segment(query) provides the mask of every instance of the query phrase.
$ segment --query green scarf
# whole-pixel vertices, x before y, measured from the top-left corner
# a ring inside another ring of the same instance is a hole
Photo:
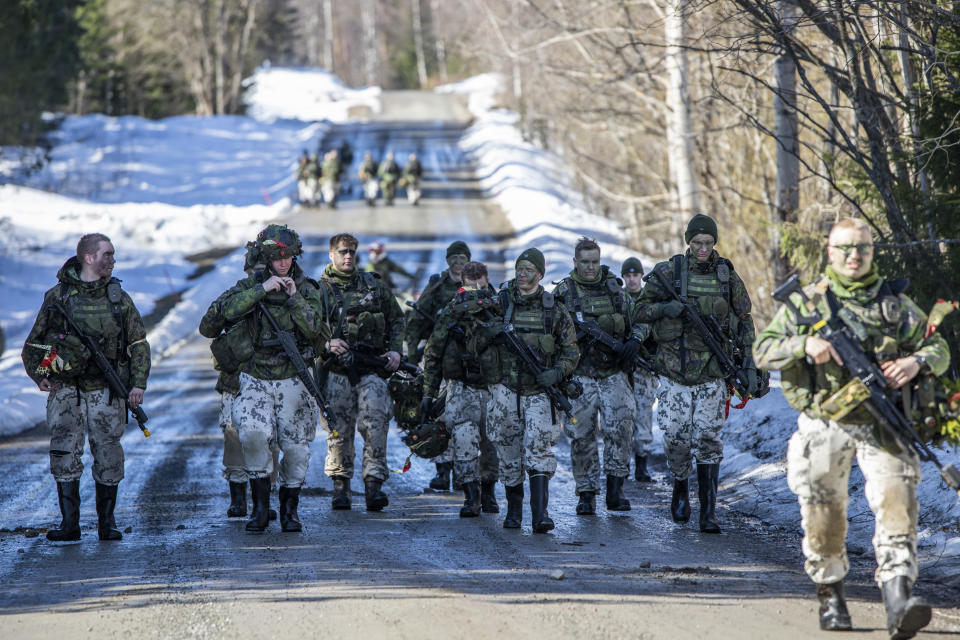
[[[826,275],[837,285],[843,290],[851,294],[855,294],[871,287],[876,284],[880,277],[876,263],[872,263],[869,271],[859,279],[855,280],[838,273],[830,264],[826,268]]]
[[[588,280],[579,275],[579,273],[574,269],[570,274],[571,279],[577,283],[586,286],[591,286],[599,284],[605,274],[605,269],[600,269],[596,277],[591,280]]]
[[[357,276],[357,271],[355,270],[349,273],[342,272],[336,269],[333,264],[328,264],[324,272],[324,276],[334,281],[341,286],[348,286]]]

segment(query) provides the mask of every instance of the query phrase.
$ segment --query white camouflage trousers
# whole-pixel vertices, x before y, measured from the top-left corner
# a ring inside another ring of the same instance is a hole
[[[353,474],[355,453],[354,438],[358,430],[363,440],[362,479],[374,478],[385,481],[389,474],[386,458],[387,439],[391,408],[391,401],[386,380],[374,374],[369,374],[362,377],[356,386],[351,386],[346,376],[330,372],[324,392],[335,422],[336,436],[328,435],[325,472],[328,477],[339,476],[351,478]]]
[[[864,494],[875,517],[874,547],[878,566],[874,575],[878,585],[895,577],[905,576],[915,581],[917,577],[917,537],[918,507],[916,489],[922,476],[917,456],[911,451],[895,456],[879,446],[872,435],[872,425],[855,425],[826,422],[800,413],[797,430],[790,440],[787,453],[788,485],[799,499],[804,535],[802,546],[806,571],[814,582],[820,584],[831,583],[843,579],[849,569],[846,544],[849,475],[854,456],[865,479]]]
[[[451,434],[451,443],[446,452],[452,452],[454,464],[454,474],[460,483],[480,481],[496,481],[498,474],[496,449],[487,437],[486,428],[488,407],[491,397],[490,391],[485,388],[475,388],[460,381],[450,380],[447,385],[444,421]]]
[[[81,479],[83,469],[82,458],[85,439],[89,439],[89,446],[94,459],[92,474],[95,482],[106,485],[117,485],[124,478],[124,453],[120,443],[126,424],[126,404],[120,399],[109,402],[109,389],[83,392],[71,386],[64,386],[49,393],[46,406],[47,422],[51,432],[50,447],[50,471],[58,483]]]
[[[298,180],[298,191],[299,201],[302,203],[312,203],[318,201],[318,194],[319,184],[317,178],[313,178],[305,180]]]
[[[237,429],[234,425],[232,415],[233,404],[237,396],[224,391],[221,395],[221,407],[219,417],[219,423],[224,437],[223,466],[222,477],[231,483],[245,483],[248,479],[244,464],[242,447]],[[271,476],[271,484],[276,485],[279,469],[279,448],[275,439],[271,443],[274,464]]]
[[[688,386],[675,382],[664,376],[660,376],[657,394],[658,408],[658,423],[663,432],[664,449],[668,468],[675,479],[689,478],[693,470],[693,459],[702,464],[718,463],[722,460],[723,446],[720,435],[725,419],[725,408],[728,392],[725,380],[715,380],[692,386]]]
[[[633,373],[634,385],[633,389],[636,411],[633,432],[633,454],[640,456],[648,456],[652,453],[653,445],[653,412],[652,408],[654,403],[659,385],[657,377],[645,371],[638,370]]]
[[[238,431],[247,477],[252,479],[271,477],[275,464],[272,450],[277,446],[283,454],[279,464],[279,484],[284,487],[299,488],[304,484],[310,458],[310,444],[315,438],[319,407],[298,377],[280,380],[264,380],[240,373],[240,391],[233,403],[232,420]]]
[[[489,434],[496,447],[499,460],[500,479],[506,487],[523,484],[525,471],[530,470],[544,473],[551,478],[556,470],[556,447],[561,426],[553,423],[549,398],[544,394],[519,396],[519,412],[517,394],[500,383],[491,387],[491,400],[489,412]]]
[[[635,414],[635,405],[626,373],[619,372],[604,378],[573,376],[583,387],[582,396],[571,401],[573,417],[578,421],[574,425],[570,420],[564,419],[564,432],[570,440],[571,465],[576,484],[576,493],[599,492],[603,485],[601,479],[602,471],[611,476],[624,477],[628,476]],[[603,469],[601,470],[597,437],[601,432],[604,444]]]

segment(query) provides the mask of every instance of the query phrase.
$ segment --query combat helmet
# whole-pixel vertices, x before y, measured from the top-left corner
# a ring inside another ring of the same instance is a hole
[[[261,231],[257,236],[256,244],[259,251],[259,258],[265,265],[272,261],[302,255],[302,246],[299,236],[296,232],[285,225],[271,224]]]

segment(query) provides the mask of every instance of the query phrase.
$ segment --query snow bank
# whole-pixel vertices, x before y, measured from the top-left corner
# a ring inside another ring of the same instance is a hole
[[[381,112],[380,87],[369,87],[355,90],[346,86],[333,74],[321,69],[309,68],[274,68],[264,64],[244,83],[247,88],[245,99],[248,115],[257,120],[265,122],[274,122],[279,119],[292,119],[304,121],[317,121],[326,120],[339,123],[354,119],[364,111],[374,114]]]

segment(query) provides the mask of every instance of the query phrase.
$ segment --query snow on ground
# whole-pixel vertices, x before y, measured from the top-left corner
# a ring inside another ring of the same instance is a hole
[[[311,120],[341,123],[362,116],[363,112],[375,114],[381,111],[380,95],[382,90],[378,87],[369,87],[357,90],[348,87],[332,73],[317,68],[273,68],[267,63],[256,70],[253,76],[244,82],[248,89],[244,97],[248,115],[258,120],[273,122],[279,119]]]

